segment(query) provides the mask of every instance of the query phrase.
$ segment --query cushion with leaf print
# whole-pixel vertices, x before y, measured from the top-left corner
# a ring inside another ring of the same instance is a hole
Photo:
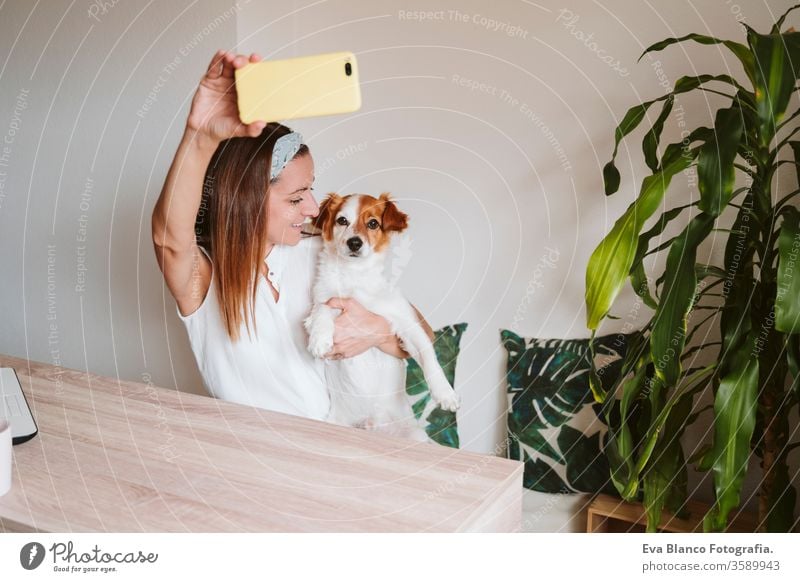
[[[434,405],[431,399],[430,392],[420,366],[413,358],[408,358],[407,363],[406,391],[411,401],[415,417],[419,420],[424,416],[426,425],[425,430],[431,440],[442,445],[459,448],[459,440],[455,412],[446,411]],[[467,327],[467,323],[460,323],[447,326],[435,331],[434,348],[439,362],[450,385],[454,387],[455,370],[460,348],[460,340]]]
[[[502,342],[508,353],[507,377],[508,389],[508,457],[525,462],[523,486],[538,491],[552,493],[602,492],[616,494],[610,475],[609,463],[603,451],[607,430],[601,411],[601,406],[595,402],[589,385],[590,357],[589,339],[539,339],[523,338],[508,330],[501,330]],[[620,372],[628,341],[623,333],[596,338],[595,355],[599,379],[606,390],[611,389]]]

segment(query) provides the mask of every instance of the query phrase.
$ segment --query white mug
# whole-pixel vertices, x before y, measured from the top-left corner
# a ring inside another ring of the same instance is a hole
[[[0,417],[0,496],[4,495],[11,489],[12,479],[12,439],[10,422]]]

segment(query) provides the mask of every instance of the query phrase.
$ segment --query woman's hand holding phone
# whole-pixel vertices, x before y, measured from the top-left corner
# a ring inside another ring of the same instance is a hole
[[[259,121],[246,125],[240,121],[237,103],[237,94],[234,79],[234,71],[250,63],[261,62],[261,57],[253,52],[249,58],[245,55],[237,55],[220,49],[214,56],[194,95],[186,127],[197,134],[198,139],[204,139],[215,144],[232,137],[257,137],[265,126],[265,122]]]

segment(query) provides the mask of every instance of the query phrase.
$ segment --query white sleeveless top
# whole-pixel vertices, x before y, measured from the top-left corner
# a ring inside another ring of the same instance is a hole
[[[193,352],[208,392],[216,398],[294,415],[322,420],[327,416],[330,403],[325,381],[324,362],[313,357],[307,350],[307,335],[302,323],[312,308],[312,289],[321,242],[320,237],[303,238],[297,246],[275,245],[266,258],[268,277],[280,295],[277,303],[267,283],[260,275],[255,304],[256,335],[251,328],[252,340],[242,321],[239,340],[232,343],[223,324],[213,279],[213,262],[211,284],[202,305],[188,316],[178,315],[185,324]]]

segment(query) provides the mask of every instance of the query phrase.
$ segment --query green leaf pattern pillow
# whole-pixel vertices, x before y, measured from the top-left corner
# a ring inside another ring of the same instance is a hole
[[[444,411],[432,402],[429,389],[419,364],[412,358],[408,358],[407,363],[406,391],[411,401],[415,416],[418,420],[424,417],[427,423],[425,430],[431,440],[442,445],[459,448],[459,440],[455,412]],[[455,370],[460,348],[460,340],[467,327],[467,323],[459,323],[434,331],[435,338],[434,346],[438,360],[450,384],[454,387]]]
[[[603,450],[607,427],[602,419],[600,405],[595,403],[589,385],[590,356],[589,339],[567,340],[525,339],[508,330],[501,330],[502,342],[508,353],[507,377],[508,389],[508,457],[525,462],[523,485],[528,488],[548,493],[603,492],[614,494],[615,490],[610,480],[609,464]],[[619,374],[627,343],[625,334],[598,337],[595,351],[598,364],[598,375],[605,388],[609,389]]]

